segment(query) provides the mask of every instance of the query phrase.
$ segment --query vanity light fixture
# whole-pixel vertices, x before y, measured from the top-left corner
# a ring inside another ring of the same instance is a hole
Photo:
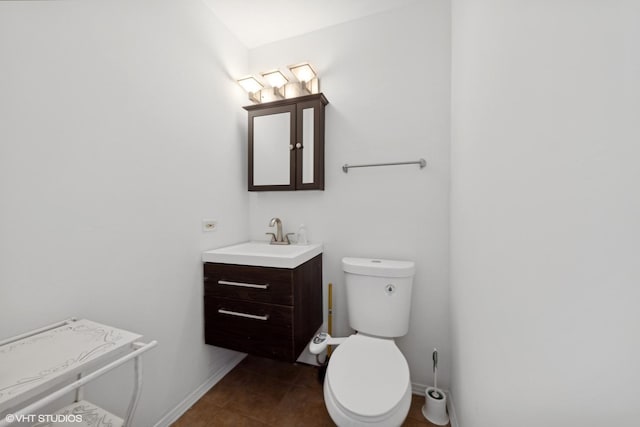
[[[248,76],[243,78],[237,80],[237,81],[249,95],[249,98],[251,101],[259,103],[260,101],[260,92],[264,87],[259,81],[252,76]]]
[[[300,83],[302,90],[310,94],[318,93],[318,81],[317,74],[309,62],[305,62],[297,64],[288,67],[292,73]]]
[[[261,73],[262,78],[267,82],[266,87],[253,76],[249,76],[236,80],[249,95],[249,99],[255,103],[270,102],[278,99],[289,98],[293,98],[305,95],[319,93],[319,81],[317,74],[313,68],[308,62],[298,64],[287,67],[295,77],[296,81],[291,82],[281,71],[277,69]]]
[[[317,75],[311,66],[308,62],[304,62],[296,65],[292,65],[288,67],[294,75],[298,81],[303,82],[308,82],[317,76]]]
[[[290,81],[277,69],[276,70],[265,72],[261,74],[266,80],[270,86],[276,88],[280,88]]]
[[[286,85],[289,81],[278,69],[262,73],[261,74],[262,76],[273,89],[267,93],[263,94],[262,99],[266,101],[270,100],[269,98],[281,99],[285,98]]]

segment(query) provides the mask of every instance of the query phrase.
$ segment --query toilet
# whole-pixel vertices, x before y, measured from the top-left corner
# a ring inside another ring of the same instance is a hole
[[[415,267],[413,262],[388,260],[355,258],[343,258],[342,263],[345,276],[346,299],[350,326],[358,332],[345,339],[329,337],[328,344],[341,343],[333,352],[329,361],[324,384],[325,405],[333,421],[339,426],[382,426],[387,427],[400,426],[407,416],[411,402],[411,385],[407,361],[394,342],[394,338],[405,335],[408,331],[412,284]]]

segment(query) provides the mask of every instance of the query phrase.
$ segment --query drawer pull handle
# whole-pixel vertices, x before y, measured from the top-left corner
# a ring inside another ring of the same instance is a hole
[[[227,310],[225,309],[218,309],[218,313],[247,318],[264,321],[268,320],[269,316],[270,315],[256,315],[245,313]]]
[[[217,284],[222,285],[233,286],[242,287],[260,289],[265,289],[265,290],[269,288],[269,284],[256,284],[237,282],[227,281],[223,280],[219,280]]]

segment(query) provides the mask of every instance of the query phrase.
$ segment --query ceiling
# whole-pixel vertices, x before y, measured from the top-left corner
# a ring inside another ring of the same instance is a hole
[[[217,16],[248,48],[252,48],[276,41],[296,36],[341,23],[361,18],[373,14],[401,7],[416,0],[203,0]]]

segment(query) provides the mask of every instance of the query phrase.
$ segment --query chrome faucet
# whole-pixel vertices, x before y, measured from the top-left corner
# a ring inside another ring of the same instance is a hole
[[[271,235],[271,239],[270,244],[279,245],[286,245],[290,244],[289,237],[290,234],[296,234],[294,233],[287,233],[287,235],[283,236],[282,229],[282,223],[280,219],[275,217],[270,220],[269,225],[271,227],[276,226],[276,233],[266,233],[264,234]]]

